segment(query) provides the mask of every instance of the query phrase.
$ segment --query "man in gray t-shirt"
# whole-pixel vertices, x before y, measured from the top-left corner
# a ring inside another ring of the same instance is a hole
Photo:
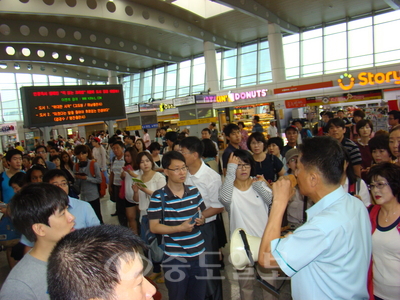
[[[47,280],[46,271],[48,258],[56,243],[65,235],[74,230],[75,223],[74,221],[75,217],[67,211],[69,201],[67,195],[63,190],[56,186],[48,183],[37,183],[22,188],[20,192],[14,196],[9,204],[9,210],[13,224],[18,231],[27,237],[30,241],[35,243],[31,251],[25,255],[23,259],[12,269],[1,289],[0,294],[0,300],[7,300],[12,299],[27,300],[35,299],[40,300],[49,299],[47,291]]]

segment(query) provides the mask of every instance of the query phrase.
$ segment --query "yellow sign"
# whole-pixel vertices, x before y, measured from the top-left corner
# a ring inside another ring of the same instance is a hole
[[[207,123],[216,122],[217,120],[216,116],[211,118],[193,119],[194,120],[179,121],[177,125],[180,126],[188,126],[192,125],[203,124]]]
[[[142,126],[141,125],[137,125],[135,126],[128,126],[127,125],[126,130],[130,131],[139,130],[143,129],[142,128]]]
[[[362,86],[369,85],[381,84],[385,82],[388,83],[393,79],[395,84],[400,84],[400,77],[397,71],[390,71],[386,73],[376,73],[376,74],[369,72],[362,72],[358,74],[358,79],[359,83],[358,84]],[[352,75],[348,73],[343,73],[345,74],[339,76],[341,77],[337,80],[339,85],[341,89],[345,90],[349,90],[353,87],[355,83],[355,79]],[[343,79],[348,78],[350,81],[349,85],[343,85]]]
[[[167,104],[161,103],[159,106],[160,112],[164,111],[164,110],[176,108],[174,105],[175,104]]]

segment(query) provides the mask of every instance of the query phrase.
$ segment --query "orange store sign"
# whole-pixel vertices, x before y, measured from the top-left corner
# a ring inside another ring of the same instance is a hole
[[[364,86],[369,84],[370,85],[380,84],[385,83],[390,83],[393,79],[395,84],[400,84],[400,77],[398,71],[390,71],[386,73],[379,73],[381,72],[375,74],[370,72],[363,72],[359,73],[357,77],[359,85]],[[349,73],[345,73],[337,80],[341,89],[345,90],[349,90],[353,88],[354,84],[356,83],[356,79]],[[349,81],[349,82],[346,86],[343,81],[346,77]]]

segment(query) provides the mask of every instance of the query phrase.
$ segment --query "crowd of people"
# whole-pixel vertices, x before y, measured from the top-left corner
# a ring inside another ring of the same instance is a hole
[[[235,270],[233,276],[239,283],[241,299],[255,299],[254,285],[259,274],[271,287],[263,288],[263,299],[277,299],[270,292],[291,286],[291,293],[279,299],[399,299],[400,290],[400,111],[389,111],[390,131],[374,131],[373,125],[362,110],[354,112],[353,122],[344,117],[344,111],[322,113],[318,129],[307,127],[303,120],[296,119],[284,131],[287,143],[278,135],[276,120],[272,120],[269,130],[265,132],[257,115],[253,120],[254,125],[249,135],[243,122],[226,124],[221,131],[227,144],[220,156],[220,142],[215,122],[203,128],[199,137],[190,135],[189,129],[176,132],[166,127],[158,128],[152,141],[147,131],[131,133],[118,130],[111,138],[104,132],[66,144],[62,137],[37,146],[33,157],[18,149],[10,149],[3,158],[3,171],[1,175],[1,230],[6,230],[7,239],[0,243],[5,248],[11,271],[0,292],[0,299],[106,299],[110,295],[127,296],[119,299],[150,299],[156,291],[147,280],[166,284],[170,299],[223,299],[221,272],[225,261],[221,250],[227,243],[222,213],[227,210],[230,236],[240,227],[249,235],[260,239],[256,268],[248,264],[241,270]],[[110,200],[116,203],[115,215],[120,226],[97,225],[103,224],[100,201],[107,183]],[[153,266],[151,274],[144,278],[140,253],[144,253]],[[163,246],[164,256],[160,259],[155,256],[150,245],[155,238]],[[297,186],[286,176],[296,175]],[[282,237],[289,229],[296,230]]]

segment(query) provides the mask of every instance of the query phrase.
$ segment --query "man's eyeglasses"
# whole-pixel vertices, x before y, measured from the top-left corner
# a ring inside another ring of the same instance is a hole
[[[68,183],[67,182],[63,182],[59,184],[55,183],[52,184],[54,185],[62,188],[68,186]]]
[[[377,183],[368,185],[368,189],[371,190],[374,188],[377,188],[379,190],[383,189],[386,186],[390,184],[383,182],[379,182]]]
[[[181,172],[186,173],[188,169],[187,167],[182,167],[184,168],[171,169],[167,168],[167,170],[173,171],[175,174],[179,174]]]

